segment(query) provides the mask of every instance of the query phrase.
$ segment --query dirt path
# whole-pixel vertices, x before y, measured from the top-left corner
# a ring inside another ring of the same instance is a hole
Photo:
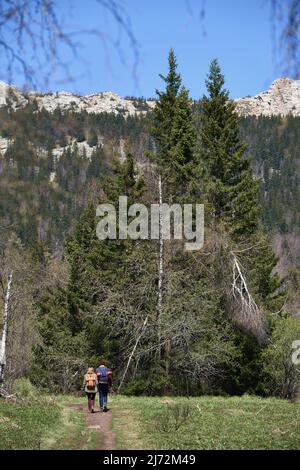
[[[85,428],[86,434],[93,430],[96,431],[97,436],[95,445],[94,450],[116,450],[116,438],[115,433],[112,432],[112,413],[109,409],[106,413],[100,412],[97,408],[93,414],[89,412],[85,403],[83,404],[68,404],[67,406],[78,410],[82,412],[85,418],[86,427]],[[81,450],[85,441],[84,434],[81,440],[80,445],[78,450]]]

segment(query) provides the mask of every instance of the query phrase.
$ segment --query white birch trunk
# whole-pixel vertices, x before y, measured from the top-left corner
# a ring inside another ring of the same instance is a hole
[[[12,278],[12,272],[9,277],[7,287],[4,304],[3,329],[0,347],[0,381],[4,381],[4,371],[6,363],[6,348],[7,332],[8,318],[9,306],[11,290]]]

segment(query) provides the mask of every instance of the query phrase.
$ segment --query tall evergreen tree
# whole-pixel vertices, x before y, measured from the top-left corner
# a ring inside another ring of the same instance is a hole
[[[171,241],[165,241],[162,256],[162,269],[159,274],[162,278],[162,300],[159,308],[157,325],[159,346],[156,361],[157,367],[160,371],[162,390],[168,390],[184,386],[176,377],[179,362],[194,372],[193,378],[197,377],[198,387],[205,387],[209,382],[206,372],[206,360],[202,364],[198,357],[205,353],[211,360],[213,375],[221,366],[222,358],[235,355],[231,344],[227,344],[222,332],[226,330],[230,337],[232,333],[232,325],[230,326],[220,307],[220,293],[212,284],[200,256],[184,253],[182,244]],[[153,135],[156,146],[156,153],[154,157],[158,172],[162,178],[162,194],[164,202],[200,202],[199,197],[201,185],[200,176],[199,156],[195,148],[195,128],[192,111],[192,105],[186,89],[181,84],[181,79],[177,72],[177,65],[173,50],[171,50],[169,56],[169,72],[166,77],[161,76],[166,84],[165,90],[158,93],[158,101],[155,108]],[[218,337],[221,355],[216,354],[214,360],[211,355],[215,348],[214,340]],[[203,289],[207,290],[210,285],[212,296],[203,294]],[[192,386],[196,386],[192,377],[186,381]]]
[[[164,91],[157,91],[158,100],[154,109],[154,124],[152,130],[152,135],[154,139],[156,147],[156,151],[153,157],[156,164],[158,173],[161,175],[163,188],[163,196],[165,201],[180,199],[186,192],[195,166],[193,163],[194,156],[195,134],[193,122],[191,101],[186,88],[181,86],[181,78],[177,71],[177,61],[173,50],[171,48],[168,59],[169,70],[167,76],[160,75],[166,86]]]
[[[242,274],[246,283],[241,292],[241,298],[242,304],[246,299],[248,294],[245,289],[248,289],[259,306],[256,315],[260,310],[261,321],[255,320],[252,326],[248,315],[252,308],[249,301],[249,311],[243,314],[243,306],[239,304],[234,307],[237,311],[240,327],[255,334],[260,338],[265,337],[262,332],[265,316],[272,308],[281,309],[285,295],[277,292],[281,285],[278,275],[272,272],[278,260],[273,253],[269,242],[259,226],[258,216],[259,212],[258,200],[259,182],[253,178],[252,171],[249,158],[245,158],[246,144],[240,139],[239,118],[235,110],[235,104],[229,98],[229,93],[224,87],[225,82],[219,66],[217,60],[213,60],[210,67],[210,71],[206,83],[209,96],[204,96],[201,105],[200,155],[206,175],[206,184],[207,198],[213,209],[214,229],[219,230],[226,222],[222,238],[227,241],[227,247],[232,253],[236,253],[241,262],[240,268],[245,270]],[[236,258],[229,257],[230,264]],[[236,303],[231,300],[229,306]]]
[[[163,174],[170,160],[169,152],[172,147],[170,136],[170,131],[173,126],[173,121],[175,113],[175,107],[176,101],[181,85],[181,77],[177,70],[177,61],[173,49],[170,49],[168,60],[169,70],[167,76],[160,74],[160,78],[165,82],[166,86],[163,92],[156,90],[158,96],[158,100],[154,109],[154,125],[152,131],[157,147],[156,157],[156,161],[159,171]]]
[[[118,295],[126,281],[127,260],[133,250],[135,241],[131,240],[112,240],[108,239],[100,241],[97,237],[96,230],[97,222],[95,205],[90,203],[86,210],[84,210],[77,225],[68,240],[66,246],[68,259],[70,267],[70,276],[68,292],[69,306],[71,313],[71,326],[74,333],[83,330],[87,331],[92,339],[90,343],[91,352],[96,349],[104,353],[103,341],[110,336],[109,330],[110,326],[104,322],[102,318],[98,318],[95,325],[93,313],[102,309],[101,304],[107,303],[110,298]],[[103,182],[104,196],[100,202],[113,204],[118,212],[119,196],[128,196],[128,204],[138,201],[144,190],[144,183],[142,178],[137,175],[133,157],[129,152],[124,163],[116,163],[114,175],[106,178]]]
[[[195,132],[192,111],[191,101],[189,97],[187,89],[183,86],[179,92],[177,98],[175,105],[175,111],[173,120],[171,134],[171,141],[169,169],[170,175],[168,183],[170,187],[169,192],[174,195],[176,199],[182,200],[187,199],[187,202],[191,202],[191,186],[197,173],[197,164],[195,150]]]
[[[209,96],[204,96],[201,104],[202,108],[201,119],[201,133],[200,138],[202,159],[206,171],[208,199],[213,206],[214,216],[222,218],[229,222],[234,234],[247,236],[257,229],[258,202],[257,204],[258,183],[253,178],[249,160],[245,158],[246,144],[239,138],[239,119],[235,109],[235,103],[229,99],[229,93],[224,87],[224,77],[218,64],[217,60],[212,60],[210,70],[206,84]]]

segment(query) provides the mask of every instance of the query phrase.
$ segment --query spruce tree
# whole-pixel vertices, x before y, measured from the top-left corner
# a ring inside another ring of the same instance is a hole
[[[128,277],[127,270],[128,259],[134,249],[135,241],[131,240],[112,240],[108,239],[100,241],[97,237],[96,232],[97,221],[96,216],[96,206],[91,202],[81,216],[66,244],[66,252],[70,267],[70,275],[68,291],[69,308],[71,315],[70,325],[74,334],[80,331],[85,330],[90,338],[90,353],[97,349],[99,353],[107,353],[112,346],[108,346],[111,335],[111,325],[104,320],[104,314],[99,317],[99,312],[105,310],[108,305],[120,298],[119,293],[123,292]],[[112,203],[118,212],[119,196],[128,196],[128,205],[138,201],[144,190],[144,183],[142,178],[137,175],[133,156],[128,152],[125,163],[115,163],[114,175],[107,177],[103,181],[104,195],[99,203]]]
[[[219,66],[217,60],[212,60],[210,70],[206,84],[209,96],[204,96],[202,102],[200,141],[202,161],[206,172],[208,201],[213,207],[215,217],[223,218],[230,224],[233,234],[247,236],[257,229],[258,205],[257,201],[258,183],[253,179],[249,160],[245,157],[246,145],[239,137],[239,119],[235,109],[235,103],[229,99],[229,93],[224,87],[225,82]]]
[[[183,86],[178,94],[174,109],[175,111],[172,125],[171,136],[171,146],[169,154],[170,155],[169,170],[170,175],[168,180],[170,193],[174,195],[176,199],[182,200],[187,199],[187,202],[192,202],[190,199],[191,184],[195,176],[195,171],[197,166],[196,162],[195,147],[195,134],[191,101],[189,97],[187,89]]]
[[[239,118],[235,110],[235,105],[224,86],[225,81],[217,61],[213,59],[206,84],[209,96],[204,96],[201,105],[200,155],[206,178],[206,191],[208,203],[213,207],[213,228],[222,234],[223,245],[227,245],[226,249],[236,253],[240,260],[249,290],[258,304],[264,321],[267,313],[281,308],[285,297],[280,291],[281,283],[278,275],[273,273],[277,260],[272,251],[269,241],[259,226],[259,207],[257,198],[259,191],[259,181],[254,179],[249,159],[245,155],[247,145],[240,139]],[[251,331],[258,337],[262,336],[259,324],[252,328],[247,314],[241,315],[241,306],[235,307],[238,311],[239,321],[245,331]],[[232,298],[228,305],[234,303]],[[230,264],[233,258],[229,255]]]
[[[159,348],[155,361],[160,372],[161,391],[177,390],[188,385],[199,389],[209,382],[204,370],[198,361],[198,356],[205,355],[210,360],[215,374],[226,355],[234,355],[234,348],[229,344],[225,345],[223,334],[226,329],[228,334],[232,334],[232,326],[222,313],[220,294],[207,275],[209,270],[198,253],[185,253],[183,245],[172,240],[164,242],[162,288],[162,301],[157,323]],[[193,117],[191,100],[185,87],[181,85],[181,79],[177,72],[177,65],[172,49],[169,55],[169,74],[162,77],[166,84],[165,90],[158,93],[158,100],[154,113],[154,124],[153,135],[156,146],[156,154],[153,159],[157,165],[157,170],[162,177],[162,188],[163,202],[200,203],[201,188],[199,155],[195,147],[195,125]],[[184,364],[187,369],[195,371],[191,375],[196,379],[197,385],[192,376],[181,383],[177,376],[177,363]],[[215,339],[220,345],[221,355],[210,356],[215,347]],[[210,293],[203,296],[203,290]]]
[[[157,90],[158,100],[154,109],[154,124],[152,132],[157,148],[156,161],[158,168],[161,173],[165,172],[170,160],[169,150],[173,147],[170,138],[170,131],[173,126],[173,121],[175,113],[175,107],[176,101],[181,85],[181,78],[177,71],[177,61],[173,49],[170,49],[168,60],[169,70],[167,76],[160,74],[159,76],[166,83],[165,91],[161,92]]]
[[[169,70],[167,76],[160,75],[166,86],[164,91],[157,91],[158,100],[154,109],[154,124],[152,130],[152,135],[154,139],[156,150],[153,156],[158,172],[162,177],[163,195],[165,201],[178,200],[182,198],[186,193],[192,174],[194,167],[193,163],[194,157],[195,134],[192,115],[192,107],[188,92],[185,87],[181,86],[181,78],[177,71],[177,62],[173,49],[170,49],[168,60]]]

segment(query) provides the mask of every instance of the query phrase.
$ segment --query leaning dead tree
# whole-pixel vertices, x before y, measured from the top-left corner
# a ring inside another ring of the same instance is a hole
[[[147,315],[142,326],[140,333],[137,338],[133,348],[129,356],[123,375],[118,388],[118,392],[119,392],[123,384],[129,367],[136,350],[139,342],[142,336],[143,335],[148,322],[149,315]]]
[[[238,326],[251,333],[261,342],[265,339],[266,332],[262,314],[251,293],[246,279],[245,270],[242,265],[241,262],[236,253],[232,252],[231,254],[232,258],[232,280],[231,293],[235,303],[234,308],[234,320]]]
[[[8,280],[5,298],[4,303],[3,328],[1,341],[0,346],[0,383],[2,383],[4,379],[6,360],[6,351],[7,335],[8,319],[9,307],[10,303],[11,291],[12,279],[13,273],[10,273]]]

